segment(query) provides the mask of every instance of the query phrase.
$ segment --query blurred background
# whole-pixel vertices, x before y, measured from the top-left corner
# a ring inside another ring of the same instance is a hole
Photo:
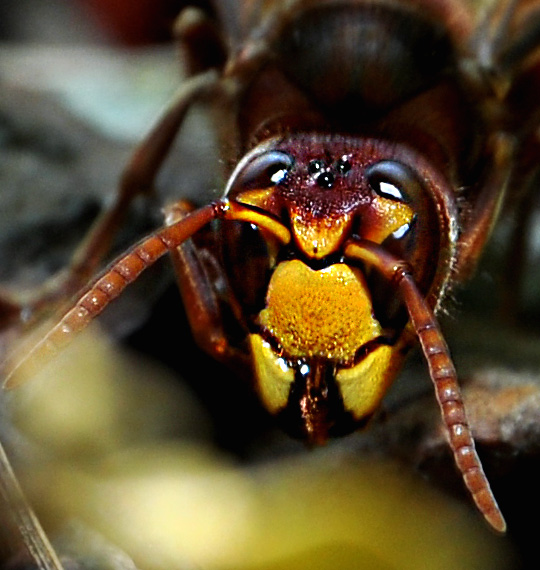
[[[444,324],[463,382],[471,420],[486,469],[509,525],[508,537],[495,537],[479,518],[451,462],[424,363],[414,354],[371,428],[312,452],[275,429],[246,385],[198,351],[191,338],[172,272],[166,260],[144,274],[75,345],[18,390],[1,395],[0,436],[24,490],[66,568],[121,569],[337,569],[537,569],[535,512],[540,506],[537,483],[540,472],[540,296],[539,291],[540,223],[532,223],[521,316],[514,324],[500,319],[498,309],[505,266],[501,253],[510,236],[512,219],[502,221],[475,280],[457,297]],[[183,78],[170,31],[183,1],[3,0],[0,11],[0,285],[7,293],[30,291],[65,266],[94,218],[111,196],[132,149],[170,99]],[[222,187],[211,131],[203,113],[193,112],[160,175],[154,198],[136,201],[115,243],[113,255],[162,223],[162,204],[178,198],[218,195]],[[4,568],[32,568],[10,509],[0,504],[0,556]],[[0,334],[0,350],[11,345],[10,327]]]
[[[185,2],[170,0],[141,0],[137,2],[122,0],[111,2],[104,0],[80,0],[69,2],[65,0],[51,0],[46,3],[35,0],[23,0],[19,2],[7,0],[1,6],[1,33],[4,41],[9,41],[51,44],[82,43],[101,44],[105,43],[128,46],[138,46],[170,41],[172,23]]]

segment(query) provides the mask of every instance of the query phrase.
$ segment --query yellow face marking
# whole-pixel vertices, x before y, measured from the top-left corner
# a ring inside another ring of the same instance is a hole
[[[371,204],[374,209],[374,213],[370,216],[369,223],[363,224],[361,233],[363,238],[380,244],[393,233],[405,225],[411,223],[415,212],[405,203],[380,197],[376,197]]]
[[[247,222],[255,225],[261,230],[268,232],[284,244],[289,243],[291,236],[290,231],[282,224],[269,215],[253,210],[240,202],[228,202],[226,207],[223,211],[223,215],[222,219],[226,220]]]
[[[275,188],[271,187],[272,188],[267,188],[247,190],[242,191],[237,197],[238,201],[244,204],[254,206],[266,210],[268,209],[268,204],[272,197],[275,192]]]
[[[306,255],[315,259],[320,259],[336,251],[346,235],[352,220],[351,214],[330,215],[323,217],[316,217],[302,207],[291,211],[291,227],[295,239],[298,246]]]
[[[357,420],[370,415],[376,410],[391,384],[402,366],[403,358],[397,347],[382,345],[369,354],[355,366],[338,370],[336,377],[336,382],[339,386],[345,410],[350,411]]]
[[[268,306],[259,314],[259,323],[274,337],[286,356],[290,358],[307,358],[318,357],[332,360],[338,363],[347,363],[353,360],[358,349],[381,334],[381,326],[373,316],[371,301],[364,277],[360,272],[344,264],[336,264],[318,271],[313,270],[299,260],[293,260],[279,264],[274,272],[269,285],[266,301]]]
[[[259,335],[253,334],[250,337],[250,341],[259,393],[262,401],[270,413],[276,413],[286,406],[288,399],[291,386],[294,380],[294,370],[288,367],[284,360],[275,353],[267,342],[263,341]]]

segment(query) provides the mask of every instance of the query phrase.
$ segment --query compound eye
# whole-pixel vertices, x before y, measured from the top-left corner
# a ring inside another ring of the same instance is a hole
[[[415,167],[415,163],[405,163],[398,160],[385,159],[368,166],[365,171],[365,177],[372,191],[383,220],[390,225],[391,231],[385,235],[381,235],[381,245],[388,251],[411,265],[415,280],[422,290],[427,291],[433,279],[437,266],[441,236],[440,220],[437,207],[432,194],[429,178],[420,175]]]
[[[389,160],[384,160],[370,166],[366,170],[366,176],[369,184],[376,194],[383,198],[397,201],[405,203],[410,203],[414,196],[419,194],[420,189],[420,185],[415,175],[408,167],[401,163]]]
[[[268,151],[256,157],[245,166],[239,174],[234,186],[235,187],[242,190],[261,189],[266,189],[284,183],[294,165],[294,160],[292,156],[284,152],[278,151]]]

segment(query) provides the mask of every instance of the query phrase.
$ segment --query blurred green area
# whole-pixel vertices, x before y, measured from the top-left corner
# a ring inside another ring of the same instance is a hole
[[[51,538],[61,542],[71,527],[79,528],[77,555],[84,563],[91,537],[96,534],[139,567],[151,570],[185,568],[265,570],[326,569],[387,570],[502,569],[511,568],[511,552],[505,540],[493,535],[475,513],[462,504],[438,492],[401,464],[372,454],[363,457],[338,445],[243,463],[213,446],[204,411],[187,393],[183,393],[165,369],[111,346],[94,326],[30,382],[8,396],[13,423],[26,440],[28,453],[19,467],[22,484]]]

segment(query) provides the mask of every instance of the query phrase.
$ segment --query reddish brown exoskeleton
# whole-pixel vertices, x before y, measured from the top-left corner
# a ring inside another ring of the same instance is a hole
[[[173,256],[186,309],[197,341],[210,355],[233,366],[252,369],[255,386],[268,410],[277,416],[291,434],[317,444],[361,426],[374,413],[413,343],[420,340],[456,463],[480,511],[498,532],[506,526],[478,459],[459,390],[456,372],[435,317],[452,285],[470,276],[494,223],[509,182],[524,188],[534,173],[535,132],[539,117],[525,84],[537,65],[534,56],[540,21],[534,12],[525,27],[526,7],[520,10],[513,1],[481,14],[458,0],[415,0],[385,1],[339,0],[223,1],[215,2],[215,20],[196,9],[185,9],[177,25],[188,77],[171,106],[137,150],[127,168],[115,203],[102,215],[72,271],[71,285],[94,271],[128,203],[139,193],[149,191],[187,112],[196,104],[212,109],[224,164],[231,165],[223,198],[195,209],[183,202],[167,208],[167,225],[136,245],[89,286],[60,321],[25,358],[32,362],[50,356],[82,329],[148,267],[168,251]],[[513,118],[516,105],[527,106],[528,120],[517,125]],[[11,374],[7,387],[17,383]],[[511,169],[519,163],[519,176]]]

